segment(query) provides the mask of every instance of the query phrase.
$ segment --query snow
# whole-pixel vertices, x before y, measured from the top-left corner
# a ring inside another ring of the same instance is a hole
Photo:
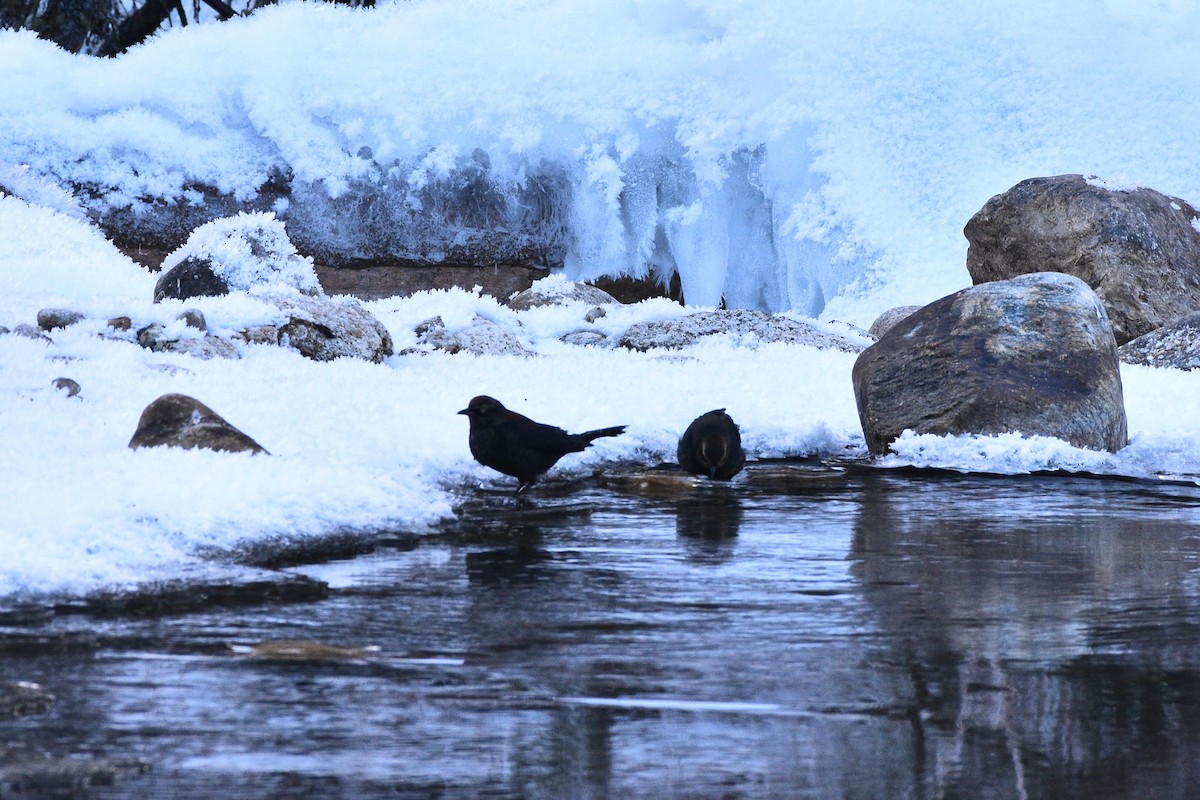
[[[589,308],[579,303],[514,311],[474,290],[439,291],[367,303],[402,350],[415,344],[414,326],[437,315],[452,329],[466,327],[478,315],[512,329],[538,358],[433,354],[316,364],[284,348],[248,344],[239,360],[203,361],[100,336],[110,316],[175,326],[184,307],[200,308],[214,333],[229,334],[275,311],[246,295],[151,304],[155,277],[122,255],[79,211],[117,209],[148,214],[156,197],[186,207],[201,184],[245,200],[256,197],[273,174],[288,173],[332,204],[383,179],[403,185],[418,206],[484,163],[498,188],[515,198],[537,170],[554,164],[570,185],[570,201],[550,216],[569,230],[565,275],[680,273],[686,295],[700,309],[719,302],[865,326],[889,306],[925,303],[968,285],[962,225],[987,199],[1025,178],[1078,171],[1111,188],[1145,186],[1195,202],[1200,199],[1200,163],[1194,157],[1200,85],[1190,79],[1200,2],[852,1],[837,4],[696,0],[669,4],[647,0],[412,0],[367,11],[288,2],[243,19],[171,30],[113,61],[71,56],[25,32],[0,31],[0,295],[0,326],[31,323],[42,307],[74,308],[89,318],[44,340],[0,335],[0,596],[87,592],[180,573],[212,552],[255,541],[377,529],[427,530],[480,484],[512,485],[471,460],[462,408],[475,394],[489,394],[528,416],[577,430],[628,423],[628,432],[561,461],[554,474],[581,475],[610,462],[650,466],[673,459],[678,436],[698,413],[725,406],[738,422],[751,458],[864,455],[846,353],[713,337],[679,354],[565,345]],[[1118,454],[1092,453],[1039,437],[904,437],[883,463],[1017,474],[1046,468],[1187,480],[1200,474],[1200,375],[1123,365],[1131,444]],[[194,395],[264,446],[270,457],[127,447],[143,407],[168,391]],[[610,308],[595,326],[613,337],[635,322],[682,316],[687,310],[662,299]],[[330,237],[398,237],[389,219],[325,218]],[[293,237],[320,215],[279,204],[256,219]],[[279,239],[278,265],[304,286],[305,260]],[[198,251],[233,246],[217,222],[188,243]],[[75,398],[51,385],[68,376],[83,387]],[[254,280],[256,265],[237,260],[236,280]],[[70,197],[59,186],[91,186],[88,196]]]

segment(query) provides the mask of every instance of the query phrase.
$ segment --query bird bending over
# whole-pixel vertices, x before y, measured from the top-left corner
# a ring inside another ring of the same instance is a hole
[[[518,479],[518,486],[515,495],[519,496],[566,454],[586,450],[594,439],[622,435],[626,426],[622,425],[573,434],[554,426],[536,422],[507,408],[499,401],[491,397],[481,395],[473,398],[466,408],[456,413],[467,415],[470,425],[469,444],[472,455],[481,464]]]
[[[680,464],[687,472],[717,480],[729,480],[743,468],[746,458],[741,443],[740,430],[731,417],[722,409],[717,409],[699,416],[689,425],[678,444],[677,457]]]

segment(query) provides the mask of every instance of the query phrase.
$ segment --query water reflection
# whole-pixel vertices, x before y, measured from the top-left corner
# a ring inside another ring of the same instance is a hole
[[[490,540],[504,540],[504,545],[467,552],[464,557],[466,574],[473,584],[527,583],[552,576],[551,563],[555,556],[544,547],[541,529],[534,525],[510,525],[491,533]]]
[[[1143,495],[1143,487],[1064,478],[1024,481],[971,478],[910,483],[887,479],[867,482],[854,527],[851,570],[893,644],[890,658],[905,666],[911,680],[926,783],[935,797],[958,796],[984,784],[998,797],[1191,797],[1200,786],[1196,744],[1200,741],[1200,628],[1200,597],[1196,593],[1194,488],[1180,487],[1181,502],[1160,504],[1161,490]]]
[[[676,522],[676,531],[679,536],[708,540],[724,540],[737,536],[743,513],[741,502],[737,495],[719,486],[717,489],[709,492],[691,494],[675,502]]]

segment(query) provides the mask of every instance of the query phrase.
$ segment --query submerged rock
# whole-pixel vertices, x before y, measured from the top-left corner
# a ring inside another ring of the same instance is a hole
[[[694,344],[706,336],[724,334],[742,338],[750,338],[759,343],[779,342],[812,346],[821,349],[834,349],[846,352],[860,352],[867,344],[857,336],[845,336],[823,330],[815,325],[785,316],[777,316],[756,310],[736,309],[699,312],[675,319],[637,323],[629,327],[619,339],[619,346],[640,351],[655,349],[680,349]]]
[[[166,394],[149,404],[142,414],[136,431],[129,443],[130,448],[167,446],[188,449],[199,448],[230,452],[268,453],[257,442],[230,424],[214,411],[196,399],[180,394]]]
[[[55,757],[25,743],[10,741],[0,745],[0,785],[5,791],[5,796],[38,797],[52,797],[61,798],[85,796],[93,787],[114,785],[118,780],[142,775],[149,771],[150,765],[139,758],[85,758],[74,755],[66,757]]]
[[[853,368],[854,390],[866,443],[871,453],[880,454],[905,430],[935,434],[1000,434],[1014,431],[1060,438],[1078,447],[1115,451],[1126,445],[1127,427],[1116,345],[1100,300],[1080,279],[1058,273],[1038,273],[972,287],[933,302],[899,322],[859,356]]]
[[[290,661],[335,661],[364,659],[378,652],[380,648],[376,646],[344,646],[304,640],[273,640],[260,643],[245,649],[244,653],[251,658]]]
[[[40,684],[24,681],[0,681],[0,718],[8,718],[43,713],[49,709],[53,702],[53,695]]]
[[[964,233],[969,242],[967,267],[975,284],[1007,279],[1022,274],[1053,271],[1075,275],[1093,288],[1103,303],[1119,346],[1200,308],[1200,231],[1192,225],[1200,213],[1185,201],[1146,188],[1112,187],[1098,179],[1075,174],[1029,179],[990,199],[966,224]]]

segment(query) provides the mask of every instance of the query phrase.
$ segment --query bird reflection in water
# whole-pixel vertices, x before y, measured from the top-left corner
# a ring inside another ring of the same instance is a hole
[[[465,554],[466,573],[471,583],[485,585],[531,583],[548,575],[554,558],[553,554],[542,546],[542,532],[537,526],[522,525],[509,528],[505,537],[509,542],[503,546],[472,552]]]
[[[675,502],[677,534],[686,545],[691,559],[701,562],[722,562],[731,556],[741,522],[743,512],[740,499],[735,493],[726,491],[691,493]]]

